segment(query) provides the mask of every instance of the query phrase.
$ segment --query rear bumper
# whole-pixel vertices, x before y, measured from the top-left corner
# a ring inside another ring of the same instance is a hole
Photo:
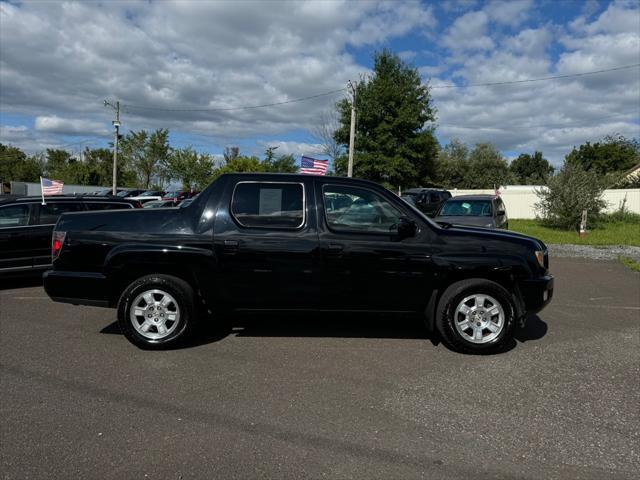
[[[110,307],[108,297],[109,287],[105,276],[99,273],[58,271],[56,270],[49,270],[43,274],[43,282],[45,291],[54,301],[79,305],[84,305],[106,307]]]
[[[553,296],[554,286],[554,278],[551,274],[543,277],[521,281],[518,286],[523,300],[526,313],[536,313],[542,310],[551,300]]]

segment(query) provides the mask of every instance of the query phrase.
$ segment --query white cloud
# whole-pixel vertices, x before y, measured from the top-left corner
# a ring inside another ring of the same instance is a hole
[[[322,145],[315,143],[288,141],[259,141],[258,144],[260,148],[260,154],[270,147],[276,147],[275,154],[278,155],[291,155],[295,156],[306,155],[322,155]]]
[[[44,132],[57,133],[65,135],[85,135],[89,134],[100,135],[106,135],[110,132],[105,128],[104,123],[88,121],[81,119],[66,119],[53,115],[51,116],[37,116],[35,120],[35,129]]]
[[[380,49],[384,42],[415,30],[430,30],[436,23],[431,8],[419,2],[360,1],[352,2],[338,0],[329,2],[244,1],[240,2],[167,1],[159,2],[116,2],[112,4],[40,2],[16,5],[0,3],[0,101],[3,112],[40,117],[36,127],[61,134],[90,134],[100,130],[99,123],[109,130],[113,112],[101,106],[103,98],[120,99],[124,105],[122,120],[124,129],[167,127],[175,131],[206,135],[219,144],[257,135],[269,135],[311,127],[319,111],[329,109],[340,98],[339,94],[273,108],[215,112],[142,110],[131,106],[221,108],[286,101],[344,87],[347,80],[357,78],[368,69],[357,64],[347,49],[365,45]]]
[[[486,6],[485,10],[491,20],[499,24],[515,27],[521,24],[527,17],[533,2],[532,0],[493,0]]]
[[[457,137],[471,144],[486,141],[494,143],[503,151],[526,151],[540,150],[557,166],[572,147],[616,132],[629,137],[640,137],[640,127],[637,122],[640,111],[640,70],[636,68],[583,77],[521,84],[471,88],[432,90],[439,117],[438,135],[445,140]],[[547,23],[523,29],[510,35],[490,30],[479,22],[477,32],[480,37],[489,35],[496,46],[488,51],[471,51],[450,56],[448,67],[455,78],[467,83],[506,82],[564,74],[579,73],[638,63],[640,59],[640,13],[637,3],[615,2],[593,19],[581,15],[583,21],[578,30],[575,23],[568,29]],[[550,52],[559,44],[564,48],[555,61]],[[432,80],[433,84],[451,84],[451,79],[442,77]],[[627,20],[616,23],[612,20],[624,17],[634,19],[636,27],[630,28],[632,23]]]
[[[455,51],[460,50],[488,50],[494,48],[494,41],[487,35],[487,31],[489,20],[489,16],[483,10],[466,13],[457,18],[444,37],[442,43],[449,48]]]

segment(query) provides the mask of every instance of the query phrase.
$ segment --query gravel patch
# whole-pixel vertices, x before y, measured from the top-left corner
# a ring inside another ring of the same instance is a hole
[[[553,257],[576,257],[593,259],[598,260],[615,260],[620,256],[627,257],[640,262],[640,247],[632,246],[594,246],[567,244],[548,244],[549,253]]]

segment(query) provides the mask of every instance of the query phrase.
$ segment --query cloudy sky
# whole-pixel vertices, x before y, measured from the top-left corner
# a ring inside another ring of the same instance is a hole
[[[373,52],[389,47],[418,68],[425,82],[430,82],[438,117],[437,136],[443,145],[455,136],[470,144],[490,140],[510,159],[519,153],[541,150],[556,165],[573,146],[614,133],[640,137],[640,67],[628,68],[597,74],[551,80],[483,86],[478,84],[509,82],[597,71],[640,64],[640,3],[636,0],[593,1],[589,0],[441,1],[213,1],[122,1],[96,2],[0,2],[0,142],[19,146],[30,152],[63,145],[70,150],[108,145],[113,111],[103,105],[103,99],[121,100],[123,131],[169,127],[173,146],[192,145],[198,150],[219,154],[226,145],[239,145],[243,153],[261,154],[267,146],[279,146],[278,152],[300,154],[317,152],[317,142],[310,132],[343,95],[346,82],[370,71]],[[334,91],[309,100],[261,108],[236,108],[289,101]]]

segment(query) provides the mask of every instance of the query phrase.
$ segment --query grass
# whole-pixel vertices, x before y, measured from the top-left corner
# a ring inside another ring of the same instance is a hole
[[[602,223],[595,229],[587,232],[586,237],[581,239],[577,232],[542,226],[535,220],[513,219],[509,219],[509,229],[521,233],[532,236],[539,239],[548,244],[567,244],[590,245],[596,246],[601,245],[625,245],[640,246],[640,223],[630,222],[612,222]]]
[[[618,260],[627,267],[637,272],[640,272],[640,262],[638,262],[630,258],[622,256],[618,256]]]

